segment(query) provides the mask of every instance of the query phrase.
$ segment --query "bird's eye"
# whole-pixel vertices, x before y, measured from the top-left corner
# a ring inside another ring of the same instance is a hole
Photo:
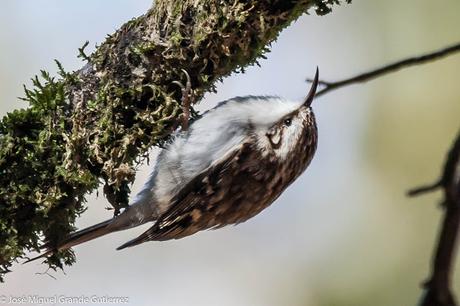
[[[290,126],[292,123],[292,119],[290,118],[288,118],[284,120],[284,125],[286,126]]]

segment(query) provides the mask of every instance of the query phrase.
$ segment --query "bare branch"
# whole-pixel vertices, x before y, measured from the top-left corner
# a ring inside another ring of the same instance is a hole
[[[432,264],[432,272],[430,277],[424,285],[425,292],[421,299],[420,306],[454,306],[458,305],[452,292],[451,287],[451,279],[456,251],[460,226],[460,130],[457,138],[452,147],[447,157],[441,179],[437,183],[430,186],[418,188],[409,193],[413,196],[425,192],[432,191],[442,186],[444,193],[444,201],[445,213],[444,218]]]
[[[442,183],[440,180],[430,185],[423,186],[412,189],[409,191],[408,192],[408,196],[417,196],[425,193],[432,192],[442,187]]]
[[[431,184],[413,189],[408,192],[408,196],[416,196],[437,190],[443,188],[445,198],[443,202],[445,210],[444,218],[433,260],[431,277],[424,284],[425,291],[420,301],[420,306],[458,306],[451,289],[451,278],[453,271],[453,265],[457,247],[457,243],[460,226],[460,131],[457,138],[448,154],[441,178]],[[325,87],[316,94],[317,97],[325,94],[331,91],[353,84],[366,82],[401,69],[434,61],[453,54],[460,51],[460,42],[451,46],[426,54],[401,60],[374,70],[370,71],[336,82],[320,81],[320,84]],[[308,78],[307,81],[312,82]]]
[[[356,83],[364,83],[387,74],[395,72],[401,69],[434,61],[453,54],[460,51],[460,42],[451,46],[422,55],[401,60],[385,66],[339,81],[333,82],[329,82],[323,80],[319,83],[325,87],[316,93],[316,98],[331,91]],[[308,78],[307,81],[312,82]]]

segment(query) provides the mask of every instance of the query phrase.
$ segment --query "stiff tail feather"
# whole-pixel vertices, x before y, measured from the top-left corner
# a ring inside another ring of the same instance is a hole
[[[114,231],[108,226],[112,223],[113,219],[110,219],[103,222],[94,225],[73,233],[69,235],[69,237],[62,241],[62,243],[56,247],[52,247],[49,243],[44,244],[41,248],[45,251],[38,256],[28,260],[23,263],[28,263],[39,259],[47,257],[58,251],[65,250],[80,244],[97,238],[105,235]]]
[[[85,242],[92,240],[110,233],[134,227],[153,220],[155,219],[155,215],[151,206],[149,205],[142,205],[143,203],[139,202],[140,205],[132,205],[122,213],[116,217],[97,224],[86,228],[76,232],[72,233],[57,246],[53,246],[47,243],[40,247],[45,252],[38,256],[26,261],[26,263],[46,257],[58,251],[65,250]]]

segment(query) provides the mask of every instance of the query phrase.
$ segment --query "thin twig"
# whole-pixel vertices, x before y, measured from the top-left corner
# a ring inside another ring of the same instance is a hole
[[[425,292],[420,302],[419,306],[454,306],[458,305],[452,292],[451,287],[451,281],[455,256],[457,247],[460,224],[460,131],[447,157],[441,179],[437,183],[430,186],[419,188],[412,191],[410,195],[417,195],[427,191],[442,187],[444,191],[444,201],[445,213],[444,218],[432,264],[432,272],[428,281],[424,284]]]
[[[419,56],[409,58],[401,60],[397,62],[384,66],[380,68],[357,75],[340,81],[334,82],[320,81],[320,84],[324,86],[324,88],[316,93],[316,98],[326,93],[354,83],[361,83],[369,81],[389,73],[395,72],[401,69],[416,65],[422,64],[442,58],[460,51],[460,42],[451,46],[429,53]]]
[[[442,183],[441,180],[436,181],[436,182],[429,185],[419,187],[412,189],[408,191],[408,196],[417,196],[425,193],[432,192],[442,187]]]

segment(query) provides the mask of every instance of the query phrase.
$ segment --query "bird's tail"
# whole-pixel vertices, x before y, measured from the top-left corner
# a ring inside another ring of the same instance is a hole
[[[40,247],[43,251],[42,254],[27,261],[25,263],[37,260],[41,258],[47,257],[59,251],[65,250],[85,242],[92,240],[110,233],[134,227],[152,220],[148,218],[149,216],[154,217],[145,208],[145,206],[137,205],[131,206],[122,213],[116,217],[72,233],[58,245],[54,246],[49,243],[46,243]]]
[[[105,221],[86,228],[72,233],[57,246],[55,247],[51,246],[49,242],[39,247],[43,250],[43,253],[38,256],[28,260],[24,263],[26,263],[47,257],[59,251],[68,249],[72,247],[80,244],[97,238],[105,235],[112,232],[109,226],[114,219],[110,219]]]

